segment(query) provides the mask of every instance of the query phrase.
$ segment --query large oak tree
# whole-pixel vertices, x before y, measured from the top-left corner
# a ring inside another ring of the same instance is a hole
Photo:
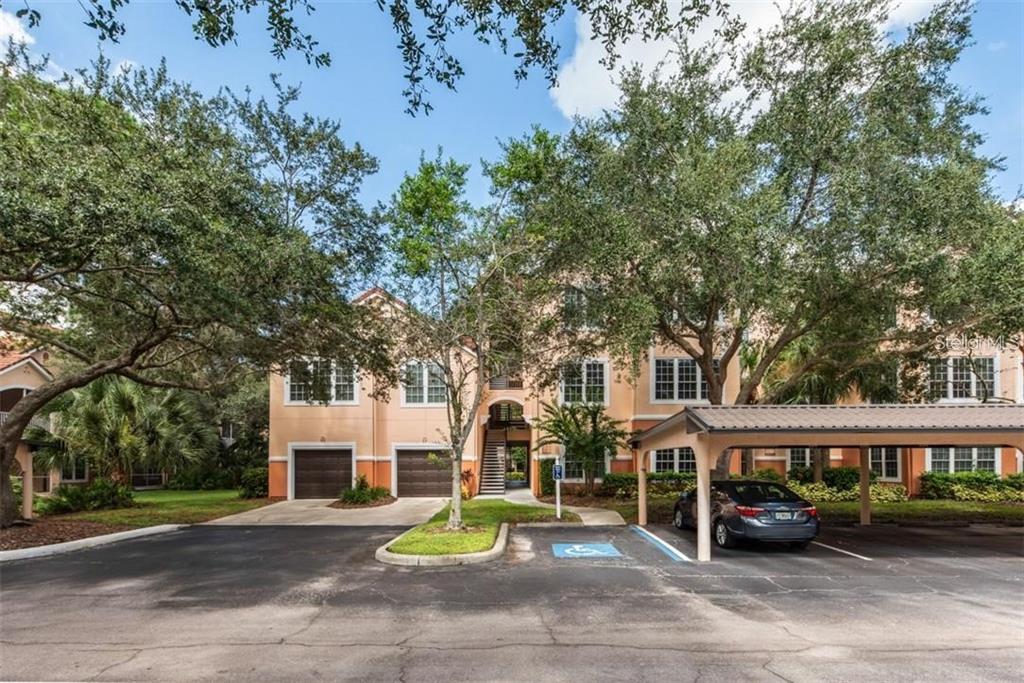
[[[8,57],[0,74],[0,282],[0,329],[31,346],[47,346],[59,360],[53,378],[20,400],[1,427],[0,492],[5,526],[16,511],[8,477],[19,439],[33,415],[54,398],[106,375],[119,375],[150,386],[206,388],[222,385],[244,372],[263,373],[303,354],[350,357],[366,372],[390,373],[384,346],[360,309],[347,304],[355,247],[340,235],[362,235],[373,228],[354,200],[352,184],[373,168],[373,159],[329,141],[337,130],[306,117],[295,120],[273,106],[241,108],[226,98],[206,99],[186,86],[169,81],[163,69],[114,77],[102,61],[94,72],[56,84],[44,81],[17,54]],[[296,218],[296,201],[309,206],[309,222]],[[283,157],[289,160],[284,175],[269,173]]]

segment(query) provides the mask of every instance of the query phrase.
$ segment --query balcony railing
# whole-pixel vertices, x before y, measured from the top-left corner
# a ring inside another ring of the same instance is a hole
[[[490,378],[489,385],[490,389],[494,390],[513,389],[523,389],[523,381],[521,377],[507,376],[498,376]]]

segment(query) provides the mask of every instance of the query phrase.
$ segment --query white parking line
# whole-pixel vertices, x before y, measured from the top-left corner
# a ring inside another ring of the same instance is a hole
[[[848,551],[816,541],[812,541],[812,543],[819,546],[863,560],[868,561],[873,561],[871,558]]]
[[[692,560],[677,548],[654,534],[637,525],[632,525],[633,530],[639,533],[648,540],[654,544],[664,553],[676,561],[683,561],[690,562]]]

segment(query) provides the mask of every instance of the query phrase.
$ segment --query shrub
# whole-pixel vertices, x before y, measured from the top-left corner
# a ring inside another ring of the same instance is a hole
[[[342,502],[350,504],[368,504],[390,496],[390,489],[383,487],[371,487],[364,474],[359,476],[354,487],[343,491],[340,498]]]
[[[647,474],[648,494],[652,496],[670,495],[693,489],[696,485],[696,473],[657,472]],[[628,499],[636,498],[638,494],[638,484],[639,478],[637,473],[605,473],[596,495]]]
[[[1024,499],[1024,478],[1020,475],[1012,475],[1002,480],[996,473],[984,471],[951,473],[939,472],[929,472],[921,475],[921,497],[931,499],[942,499],[984,502],[1015,501]]]
[[[526,477],[525,472],[507,472],[504,478],[508,481],[525,481]]]
[[[555,484],[553,478],[553,473],[554,459],[542,459],[539,461],[540,483],[541,495],[553,495],[555,491]]]
[[[174,474],[168,481],[167,488],[174,490],[206,490],[229,489],[235,487],[235,480],[234,473],[228,470],[210,470],[203,468],[189,468]]]
[[[852,489],[859,486],[860,478],[860,468],[853,466],[844,467],[828,468],[823,470],[823,483],[832,488],[844,490]],[[869,474],[870,481],[874,482],[877,477],[873,472]]]
[[[106,479],[96,479],[86,485],[80,486],[64,484],[56,487],[49,497],[40,500],[40,511],[44,514],[58,514],[83,511],[130,507],[134,505],[133,493],[129,486]]]
[[[742,478],[748,479],[752,479],[766,481],[771,481],[781,483],[784,481],[784,477],[776,470],[768,468],[754,470],[750,475]]]
[[[264,467],[253,467],[245,469],[242,473],[240,481],[240,495],[244,498],[262,498],[268,496],[268,468]]]
[[[10,483],[13,495],[15,501],[20,501],[23,493],[23,482],[21,476],[10,476]]]
[[[805,484],[813,483],[814,467],[802,466],[797,465],[790,468],[787,474],[787,479],[792,482],[793,481]]]
[[[859,500],[860,490],[859,484],[849,489],[840,489],[829,486],[823,483],[802,484],[797,482],[789,481],[788,487],[805,499],[812,502],[854,502]],[[879,484],[871,484],[870,489],[870,500],[877,503],[900,502],[908,500],[907,488],[901,485]]]

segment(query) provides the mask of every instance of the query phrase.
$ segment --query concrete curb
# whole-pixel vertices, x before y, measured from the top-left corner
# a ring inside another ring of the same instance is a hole
[[[415,529],[410,529],[377,549],[375,557],[379,562],[401,566],[451,566],[489,562],[499,558],[504,553],[507,544],[509,527],[508,523],[501,523],[495,543],[491,549],[474,553],[441,555],[416,555],[392,553],[387,548]]]
[[[67,553],[122,541],[165,533],[178,530],[190,525],[165,524],[102,535],[53,544],[12,550],[0,551],[0,563],[10,561],[45,557]]]

